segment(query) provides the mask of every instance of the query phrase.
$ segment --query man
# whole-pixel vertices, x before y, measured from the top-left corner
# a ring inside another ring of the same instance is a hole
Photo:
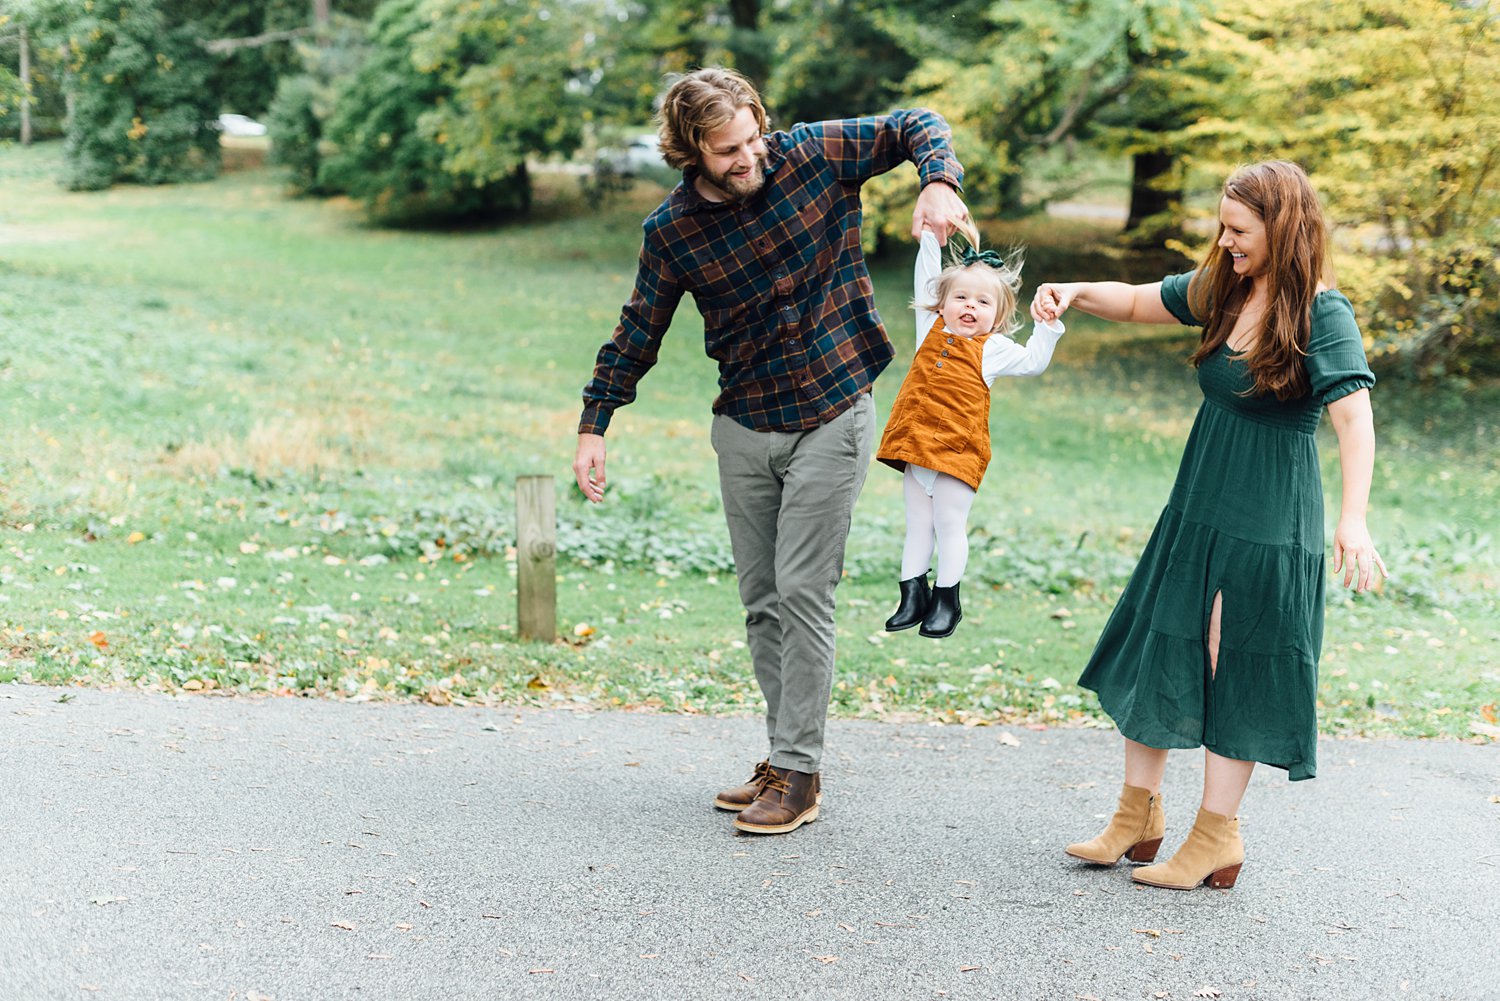
[[[594,503],[604,499],[606,432],[613,410],[634,400],[636,383],[657,360],[660,343],[683,293],[691,293],[704,320],[707,353],[719,362],[720,384],[711,430],[754,670],[767,704],[768,753],[746,785],[719,793],[714,806],[736,812],[735,827],[751,833],[785,833],[817,818],[821,796],[819,771],[835,655],[834,590],[841,576],[851,513],[868,468],[875,422],[870,386],[894,353],[875,309],[860,244],[860,185],[907,160],[916,163],[922,186],[913,219],[913,236],[930,227],[943,242],[968,213],[958,194],[963,176],[942,117],[924,110],[814,124],[767,134],[767,116],[753,85],[733,71],[708,67],[680,77],[668,88],[659,115],[662,154],[684,179],[646,220],[636,282],[614,334],[599,350],[593,378],[586,387],[574,470],[580,490]]]

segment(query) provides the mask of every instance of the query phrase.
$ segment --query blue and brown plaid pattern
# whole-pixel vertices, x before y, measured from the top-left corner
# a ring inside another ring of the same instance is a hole
[[[584,389],[580,433],[603,434],[615,409],[634,400],[638,381],[656,363],[661,340],[684,293],[692,294],[704,321],[706,353],[718,362],[720,390],[712,409],[753,430],[804,430],[826,422],[846,410],[888,364],[894,353],[872,299],[872,287],[860,249],[861,183],[908,161],[916,163],[922,185],[942,180],[959,190],[964,172],[952,152],[947,124],[934,112],[918,109],[881,116],[803,124],[767,135],[767,172],[764,187],[744,204],[711,202],[696,194],[692,170],[646,221],[635,286],[612,336],[599,350],[593,378]]]

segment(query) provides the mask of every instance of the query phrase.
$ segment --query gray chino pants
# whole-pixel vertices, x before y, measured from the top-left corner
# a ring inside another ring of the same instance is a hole
[[[721,488],[754,670],[767,704],[767,728],[772,766],[807,772],[819,771],[835,658],[835,589],[841,577],[852,510],[865,479],[875,438],[874,400],[866,393],[843,414],[814,430],[799,432],[757,432],[721,415],[713,419],[711,440],[718,457]]]

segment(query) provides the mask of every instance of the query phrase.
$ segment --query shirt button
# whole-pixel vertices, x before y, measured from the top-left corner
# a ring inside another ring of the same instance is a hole
[[[954,343],[954,338],[950,336],[946,338],[946,343],[950,344]]]
[[[938,361],[937,363],[936,361],[936,367],[940,369],[944,366],[942,361]]]
[[[941,352],[941,356],[944,357],[949,357],[949,353],[946,349]]]

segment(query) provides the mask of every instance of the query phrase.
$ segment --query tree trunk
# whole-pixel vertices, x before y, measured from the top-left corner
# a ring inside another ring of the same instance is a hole
[[[32,131],[30,111],[31,103],[31,80],[28,30],[26,24],[22,23],[19,28],[19,72],[21,91],[19,114],[20,114],[20,141],[22,145],[30,145],[32,141]]]
[[[331,0],[313,0],[313,10],[314,30],[319,46],[326,47],[329,43],[329,30],[331,15]]]
[[[1124,229],[1127,234],[1135,233],[1149,217],[1174,210],[1174,205],[1179,207],[1183,198],[1180,179],[1173,181],[1169,180],[1176,167],[1176,155],[1169,152],[1154,151],[1133,154],[1133,171],[1129,215]],[[1148,242],[1159,243],[1164,229],[1175,232],[1180,228],[1175,218],[1168,227],[1155,226],[1151,233],[1141,232],[1140,236]]]
[[[768,53],[764,50],[768,41],[760,35],[759,16],[761,9],[761,0],[729,0],[729,10],[733,31],[729,45],[730,50],[734,53],[736,68],[758,88],[765,88],[769,71]]]
[[[1012,219],[1021,217],[1024,213],[1022,175],[1019,171],[1006,172],[1000,180],[996,197],[996,205],[998,213],[1002,218]]]

